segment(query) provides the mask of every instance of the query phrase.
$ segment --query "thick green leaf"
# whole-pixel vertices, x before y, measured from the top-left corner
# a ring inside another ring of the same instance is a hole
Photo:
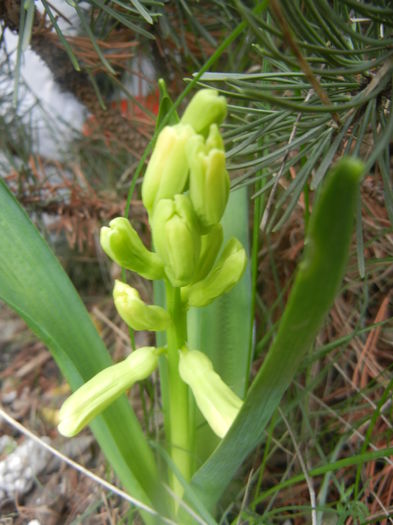
[[[220,297],[207,307],[190,309],[188,316],[188,338],[190,348],[197,349],[207,354],[212,361],[215,369],[226,383],[243,399],[245,395],[249,374],[249,368],[251,360],[250,353],[251,309],[251,286],[250,269],[249,264],[245,273],[239,283],[228,293]],[[248,253],[248,203],[247,188],[243,187],[238,190],[231,192],[229,200],[222,222],[224,230],[224,243],[233,236],[240,240]],[[198,460],[206,459],[218,443],[218,439],[209,428],[203,417],[199,415],[197,423],[196,447]]]
[[[74,390],[101,369],[111,364],[111,359],[92,322],[87,311],[63,269],[35,227],[4,184],[0,180],[0,298],[18,313],[32,330],[48,347],[62,372]],[[103,451],[127,490],[135,497],[147,504],[159,508],[162,491],[153,456],[137,420],[125,397],[116,402],[90,425]]]
[[[363,170],[363,165],[360,161],[349,158],[342,160],[330,174],[315,205],[310,221],[304,259],[300,266],[275,339],[261,368],[250,388],[244,404],[231,429],[212,455],[193,477],[191,485],[198,494],[207,507],[213,507],[247,456],[259,443],[269,420],[294,376],[306,353],[310,348],[318,332],[340,286],[346,266],[353,227],[353,222],[359,183]]]
[[[190,309],[188,321],[189,341],[190,347],[200,350],[207,354],[212,361],[215,369],[226,383],[241,397],[245,396],[248,381],[250,360],[249,349],[251,323],[250,319],[251,309],[251,294],[250,269],[248,265],[244,275],[237,285],[228,293],[222,296],[205,308],[194,308]],[[231,192],[229,200],[222,222],[224,230],[224,238],[223,247],[229,238],[234,237],[241,241],[248,254],[248,205],[247,188],[243,187],[238,190]]]

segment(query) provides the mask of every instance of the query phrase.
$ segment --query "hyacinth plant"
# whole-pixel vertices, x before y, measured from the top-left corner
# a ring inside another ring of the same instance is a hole
[[[214,90],[201,90],[192,99],[180,120],[163,128],[158,135],[142,184],[142,199],[147,212],[152,234],[152,250],[144,245],[128,218],[117,217],[101,229],[101,245],[106,254],[121,267],[154,282],[157,291],[163,282],[165,299],[157,299],[157,304],[145,304],[138,292],[124,281],[114,282],[113,298],[118,313],[131,329],[155,331],[158,345],[135,349],[123,362],[112,363],[80,300],[45,243],[5,186],[0,184],[0,210],[7,227],[0,230],[1,297],[19,313],[48,346],[74,391],[60,409],[59,432],[72,437],[88,424],[126,489],[144,504],[143,518],[146,522],[217,523],[214,514],[217,502],[251,451],[261,442],[266,426],[315,338],[338,290],[346,267],[359,183],[364,170],[362,163],[354,158],[344,158],[329,172],[316,200],[308,227],[303,260],[298,270],[274,340],[261,367],[248,388],[250,369],[249,344],[233,349],[220,348],[220,357],[214,364],[208,348],[198,346],[196,334],[211,329],[210,336],[226,341],[225,333],[213,334],[214,329],[199,312],[218,304],[238,282],[246,270],[247,258],[245,246],[224,228],[230,181],[226,170],[224,144],[219,128],[226,115],[226,100]],[[155,372],[159,371],[165,437],[152,448],[123,393]],[[229,380],[224,371],[230,358],[241,380],[236,385]],[[231,328],[235,333],[248,321],[240,315],[231,319]],[[229,210],[236,220],[236,207]]]
[[[241,279],[247,264],[246,251],[238,239],[232,237],[223,246],[223,230],[221,221],[228,201],[230,182],[226,169],[224,146],[219,127],[226,115],[226,100],[214,90],[204,88],[195,95],[178,123],[166,127],[160,132],[143,180],[142,199],[148,214],[153,240],[153,251],[146,248],[129,220],[123,217],[116,218],[101,230],[101,246],[108,256],[124,269],[137,273],[146,279],[165,281],[166,306],[144,304],[137,291],[125,282],[115,281],[113,293],[115,306],[120,316],[132,330],[166,331],[166,346],[139,348],[123,361],[101,371],[68,398],[61,408],[59,430],[66,436],[73,436],[113,401],[136,382],[147,378],[163,359],[160,372],[165,379],[163,405],[168,450],[175,469],[169,472],[170,486],[177,497],[182,498],[184,491],[184,482],[189,483],[201,460],[197,457],[195,445],[196,417],[194,403],[215,434],[222,439],[227,435],[244,402],[222,379],[203,349],[190,348],[188,339],[187,314],[190,307],[205,307],[230,290]],[[362,170],[361,165],[353,162],[354,182]]]
[[[167,126],[160,132],[143,180],[142,199],[148,214],[152,234],[154,251],[147,249],[128,219],[119,216],[102,228],[100,239],[102,248],[109,257],[124,269],[137,273],[145,279],[165,281],[166,307],[145,304],[136,289],[118,280],[114,283],[113,298],[118,313],[131,329],[166,332],[166,346],[139,348],[123,361],[101,371],[68,398],[60,410],[59,431],[66,436],[73,436],[118,397],[136,382],[147,378],[156,368],[161,357],[161,375],[166,377],[167,391],[163,397],[163,409],[170,457],[179,474],[170,474],[170,484],[175,494],[180,498],[184,492],[183,481],[189,482],[200,461],[195,452],[195,434],[196,422],[194,402],[214,433],[221,439],[225,436],[242,406],[242,401],[213,368],[212,362],[202,350],[189,347],[187,321],[187,313],[190,308],[204,307],[232,289],[243,275],[247,264],[246,252],[240,241],[233,236],[225,244],[221,221],[228,201],[230,181],[225,165],[224,144],[218,127],[226,116],[226,100],[213,90],[205,89],[196,94],[177,124]]]

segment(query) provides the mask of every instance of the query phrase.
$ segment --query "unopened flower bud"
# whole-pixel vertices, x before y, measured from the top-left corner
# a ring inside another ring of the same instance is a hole
[[[223,239],[223,229],[221,224],[216,224],[207,234],[201,236],[201,247],[197,270],[193,282],[197,282],[206,277],[213,266],[221,247]]]
[[[208,152],[213,149],[218,149],[224,151],[224,144],[222,136],[217,125],[217,124],[212,123],[209,129],[209,133],[207,139],[205,140],[205,144],[206,152]]]
[[[162,279],[164,272],[162,262],[157,254],[148,250],[131,224],[126,218],[119,217],[114,219],[109,223],[109,227],[105,227],[101,228],[100,241],[102,247],[106,254],[114,261],[122,267],[136,272],[146,279]]]
[[[187,302],[188,306],[201,307],[210,304],[214,299],[231,290],[235,284],[239,281],[247,265],[247,258],[246,253],[242,245],[236,238],[232,238],[227,243],[220,257],[206,278],[189,286],[182,288],[181,293],[183,302]]]
[[[143,302],[137,290],[122,282],[116,279],[113,293],[114,301],[117,310],[122,319],[134,330],[147,330],[156,331],[165,330],[168,326],[170,322],[170,317],[164,308],[154,305],[148,305]]]
[[[205,137],[209,134],[210,125],[214,123],[218,125],[222,123],[226,115],[226,98],[218,95],[218,91],[211,89],[202,89],[196,93],[188,105],[181,119],[181,123],[186,124],[190,124],[197,133]]]
[[[225,165],[225,154],[223,149],[222,140],[216,125],[212,125],[208,140],[204,143],[201,136],[196,136],[191,138],[188,144],[187,151],[187,156],[190,168],[190,197],[200,224],[204,231],[207,231],[221,220],[228,200],[230,181]]]
[[[157,349],[153,347],[144,347],[134,351],[126,359],[119,363],[104,369],[79,388],[64,402],[59,412],[59,422],[58,429],[61,434],[67,437],[72,437],[78,433],[93,419],[136,382],[147,378],[157,366],[158,362]]]
[[[198,351],[181,350],[179,360],[179,372],[182,379],[191,389],[198,407],[204,417],[214,432],[221,438],[227,433],[242,406],[243,402],[229,387],[214,370],[210,359],[204,354]]]
[[[171,198],[176,194],[182,193],[187,183],[189,171],[186,154],[186,143],[195,133],[190,125],[180,124],[172,126],[167,126],[160,132],[144,176],[142,187],[142,199],[145,207],[151,216],[155,206],[160,199]]]
[[[164,199],[159,201],[155,210],[152,228],[154,244],[157,251],[164,263],[165,272],[172,285],[176,287],[183,286],[191,282],[198,264],[200,249],[200,236],[197,221],[189,197],[185,195],[176,195],[174,199]]]

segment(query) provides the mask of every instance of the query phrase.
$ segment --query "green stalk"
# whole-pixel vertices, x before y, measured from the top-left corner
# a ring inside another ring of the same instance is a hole
[[[168,431],[169,450],[172,461],[185,481],[190,481],[192,473],[192,456],[191,451],[193,440],[193,427],[191,419],[190,404],[188,387],[181,379],[178,371],[179,351],[187,341],[187,316],[186,311],[181,302],[179,288],[174,288],[167,280],[165,283],[167,308],[172,320],[171,326],[167,329],[168,361],[167,379],[168,383],[168,408],[164,411],[168,420],[164,423]],[[170,484],[175,494],[181,498],[183,494],[183,486],[172,470],[170,474]]]

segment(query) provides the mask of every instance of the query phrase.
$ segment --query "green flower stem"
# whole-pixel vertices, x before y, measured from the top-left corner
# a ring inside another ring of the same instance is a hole
[[[187,321],[186,310],[180,300],[180,289],[172,286],[169,281],[165,281],[167,308],[172,320],[171,324],[167,331],[168,359],[168,390],[169,398],[168,402],[169,408],[166,412],[168,420],[165,425],[169,432],[168,436],[170,456],[175,466],[186,481],[190,480],[192,473],[192,458],[193,434],[192,415],[190,409],[189,389],[179,376],[179,351],[185,343],[187,338]],[[173,490],[180,498],[183,494],[183,486],[172,471],[170,477],[170,483]]]

